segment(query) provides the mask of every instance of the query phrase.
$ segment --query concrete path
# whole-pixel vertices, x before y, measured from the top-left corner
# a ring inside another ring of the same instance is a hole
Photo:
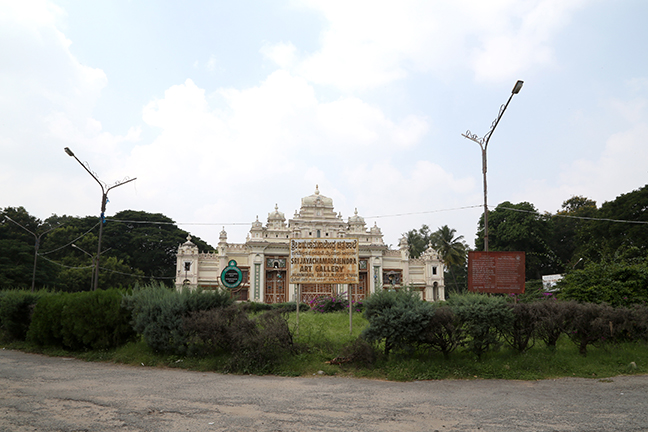
[[[648,376],[632,376],[609,379],[565,379],[536,381],[458,380],[414,382],[405,383],[326,377],[291,378],[225,375],[178,370],[83,362],[75,359],[54,358],[0,349],[0,431],[347,431],[538,431],[648,431]]]

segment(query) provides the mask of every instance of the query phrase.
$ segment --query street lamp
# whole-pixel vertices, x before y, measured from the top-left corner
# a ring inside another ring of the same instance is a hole
[[[100,186],[102,191],[101,206],[101,210],[99,224],[98,246],[95,264],[94,281],[93,290],[98,289],[99,267],[99,263],[100,259],[103,224],[105,221],[105,212],[108,192],[112,189],[130,182],[136,180],[136,178],[116,182],[115,184],[109,187],[106,187],[89,168],[88,166],[80,161],[68,147],[64,147],[64,151],[70,156],[75,158],[79,163],[97,182]]]
[[[482,167],[483,177],[484,199],[484,251],[488,252],[488,216],[487,193],[487,147],[492,134],[497,126],[511,100],[514,95],[519,93],[522,87],[524,82],[519,79],[514,86],[507,102],[501,106],[498,116],[493,122],[489,131],[481,138],[472,133],[468,130],[463,136],[479,144],[482,154]]]
[[[37,260],[41,237],[45,234],[59,227],[59,225],[51,228],[44,232],[39,235],[36,234],[19,223],[10,218],[9,216],[5,215],[5,218],[32,234],[35,238],[35,248],[34,257],[33,272],[32,279],[31,292],[34,292],[35,283],[35,279],[37,264]]]

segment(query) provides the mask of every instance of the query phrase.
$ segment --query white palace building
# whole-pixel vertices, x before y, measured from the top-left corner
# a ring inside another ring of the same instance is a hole
[[[231,260],[235,260],[243,275],[243,283],[232,293],[237,300],[271,303],[279,303],[296,300],[298,286],[288,283],[287,279],[290,273],[289,239],[321,238],[326,239],[353,238],[359,240],[359,285],[321,284],[302,284],[301,289],[301,302],[308,302],[316,296],[338,294],[350,291],[353,300],[360,300],[379,289],[397,289],[406,285],[420,291],[423,300],[434,301],[445,298],[443,274],[443,265],[436,251],[430,248],[417,259],[409,258],[406,237],[401,238],[398,250],[393,250],[384,244],[381,229],[375,225],[367,230],[365,220],[356,213],[344,221],[342,215],[335,212],[332,199],[321,195],[317,186],[314,194],[301,199],[301,209],[289,221],[277,207],[269,214],[265,227],[258,219],[253,223],[244,244],[228,243],[226,230],[221,231],[217,252],[200,252],[190,238],[177,249],[176,287],[180,289],[184,286],[210,288],[223,287],[219,276]]]

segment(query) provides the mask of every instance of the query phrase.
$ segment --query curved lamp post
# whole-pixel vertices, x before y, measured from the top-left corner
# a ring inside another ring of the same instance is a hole
[[[98,179],[96,175],[85,164],[80,161],[68,147],[64,147],[64,151],[70,156],[75,158],[79,163],[95,180],[100,185],[102,192],[101,205],[101,209],[99,225],[98,248],[95,263],[94,281],[93,290],[98,289],[99,267],[99,263],[100,259],[103,224],[105,221],[105,214],[108,192],[112,189],[130,182],[136,180],[136,178],[116,182],[113,186],[108,187]]]
[[[60,225],[51,228],[44,232],[39,235],[36,234],[19,223],[10,218],[9,216],[5,215],[5,218],[32,234],[35,238],[35,246],[34,259],[32,279],[31,292],[34,292],[35,283],[35,279],[37,264],[37,260],[41,237],[45,234],[59,227]]]
[[[518,94],[522,87],[524,82],[519,79],[514,86],[510,96],[506,103],[500,107],[499,113],[497,117],[493,122],[489,131],[481,138],[469,131],[461,135],[479,144],[482,154],[482,167],[483,177],[484,199],[484,251],[488,252],[488,216],[487,193],[487,147],[492,134],[497,126],[512,98],[516,94]]]

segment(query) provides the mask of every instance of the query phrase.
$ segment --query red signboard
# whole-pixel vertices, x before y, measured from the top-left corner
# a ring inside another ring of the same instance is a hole
[[[525,287],[525,252],[508,252],[499,251],[495,252],[469,252],[468,261],[468,287],[469,291],[491,293],[509,293],[520,294],[524,293]]]

